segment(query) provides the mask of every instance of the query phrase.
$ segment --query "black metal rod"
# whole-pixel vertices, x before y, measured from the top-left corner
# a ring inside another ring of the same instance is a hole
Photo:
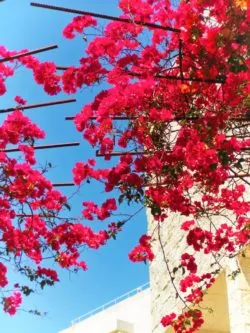
[[[229,178],[241,178],[250,177],[250,174],[243,174],[241,175],[231,175],[227,177]]]
[[[98,149],[96,152],[96,157],[109,156],[120,156],[128,154],[131,155],[145,155],[150,153],[148,152],[141,152],[143,151],[139,152],[133,151],[122,152],[116,151],[109,153],[100,153],[100,152]]]
[[[166,79],[173,80],[198,82],[211,83],[215,83],[224,84],[227,78],[223,77],[217,79],[203,78],[184,77],[180,76],[168,75],[157,74],[153,76],[155,77],[153,78]],[[125,72],[126,74],[137,77],[140,77],[144,74],[132,72]]]
[[[52,184],[54,188],[55,187],[70,187],[75,186],[75,184],[71,182],[67,183],[54,183]]]
[[[140,151],[128,151],[124,152],[118,151],[114,151],[110,153],[100,153],[100,152],[98,149],[96,152],[96,157],[109,156],[120,156],[128,154],[133,155],[147,155],[154,152]],[[250,148],[241,148],[242,151],[250,151]],[[167,150],[169,151],[165,151],[166,153],[170,153],[173,151]]]
[[[157,186],[163,186],[168,185],[168,182],[161,182],[157,183],[146,183],[142,185],[142,187]],[[245,174],[243,175],[229,175],[228,178],[230,179],[239,178],[250,177],[250,174]]]
[[[76,99],[65,99],[63,100],[54,101],[35,104],[25,105],[13,107],[5,109],[0,110],[0,113],[6,113],[11,112],[18,109],[24,110],[37,108],[51,106],[56,105],[69,103],[76,102]]]
[[[81,144],[78,142],[70,142],[70,143],[52,144],[36,146],[32,147],[36,150],[48,149],[59,148],[70,147],[74,146],[78,146]],[[12,148],[8,149],[5,149],[4,152],[6,153],[17,152],[21,150],[18,148]]]
[[[183,81],[200,82],[209,83],[213,83],[224,84],[226,80],[225,78],[215,79],[203,78],[205,79],[200,78],[186,77],[181,77],[169,75],[157,75],[154,77],[161,79],[178,80]]]
[[[68,69],[69,68],[71,67],[61,66],[56,66],[56,69],[59,70],[63,70],[64,71]]]
[[[238,139],[242,139],[249,138],[250,136],[250,134],[242,135],[237,134],[233,135],[228,135],[225,137],[230,138],[234,137]]]
[[[48,216],[39,214],[26,214],[22,213],[24,214],[16,214],[15,217],[34,217],[34,215],[41,217],[47,217],[47,218],[51,217],[52,218],[56,216],[52,215],[50,216],[49,214]]]
[[[56,69],[59,70],[65,71],[69,69],[71,67],[69,66],[56,66]]]
[[[175,80],[185,82],[183,81],[191,82],[195,82],[214,83],[223,84],[226,82],[226,78],[224,77],[223,77],[216,79],[204,78],[184,77],[181,66],[176,67],[176,68],[180,68],[181,76],[167,75],[158,74],[154,76],[155,78],[164,79]],[[125,72],[126,74],[137,77],[141,77],[142,75],[141,73],[129,72]],[[59,70],[66,70],[70,67],[57,66],[59,67],[55,67]],[[181,60],[182,62],[182,57]]]
[[[43,218],[53,218],[63,220],[73,219],[75,220],[78,218],[74,217],[63,217],[54,215],[51,213],[52,214],[47,213],[49,214],[35,214],[37,213],[31,214],[27,214],[23,213],[21,214],[17,214],[14,216],[19,218],[24,217],[32,217],[37,216]]]
[[[184,120],[187,121],[195,121],[201,119],[206,119],[203,117],[179,117],[177,116],[170,120],[165,121],[167,122],[182,121]],[[109,118],[112,120],[131,120],[136,119],[136,117],[118,116],[114,116]],[[250,123],[250,119],[248,118],[232,117],[228,119],[239,122],[237,121],[249,121]],[[69,116],[65,117],[65,120],[74,120],[75,118],[75,116]],[[93,120],[95,120],[99,118],[100,117],[91,117],[88,119]]]
[[[121,116],[111,116],[110,119],[115,120],[131,120],[136,119],[135,117]],[[91,120],[95,120],[101,117],[97,117],[93,116],[93,117],[88,118]]]
[[[166,30],[178,33],[180,33],[181,29],[174,28],[167,26],[164,27],[160,25],[152,23],[142,22],[140,21],[123,18],[107,15],[96,13],[79,10],[70,8],[56,6],[52,5],[44,4],[34,2],[30,2],[31,6],[42,8],[43,8],[71,13],[81,15],[87,15],[92,16],[98,18],[117,21],[126,23],[135,24],[151,28],[157,29]]]
[[[11,61],[16,59],[30,55],[39,53],[47,51],[58,48],[58,46],[56,45],[53,45],[49,46],[37,49],[30,51],[24,52],[5,58],[0,59],[0,63]]]
[[[127,120],[136,119],[135,117],[119,116],[114,116],[110,117],[110,119],[115,120]],[[76,118],[73,116],[69,116],[65,117],[65,120],[73,120]],[[100,117],[91,117],[88,119],[93,120],[95,120]]]

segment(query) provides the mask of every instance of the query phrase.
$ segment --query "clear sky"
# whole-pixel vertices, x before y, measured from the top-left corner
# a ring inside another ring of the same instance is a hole
[[[146,223],[145,214],[141,213],[127,225],[116,241],[112,241],[102,249],[97,251],[86,250],[83,254],[83,259],[87,261],[89,268],[88,272],[80,272],[76,275],[64,271],[60,272],[61,282],[54,287],[46,290],[34,296],[30,296],[24,300],[24,309],[36,309],[48,312],[47,316],[43,318],[36,317],[22,311],[12,318],[0,311],[1,332],[16,333],[54,333],[69,326],[71,320],[148,281],[148,270],[144,264],[134,264],[129,262],[127,254],[133,248],[141,234],[146,232]],[[37,56],[42,60],[53,60],[59,65],[77,64],[77,60],[83,55],[86,44],[80,37],[72,41],[63,39],[62,34],[63,27],[73,18],[72,14],[62,13],[31,7],[29,0],[6,0],[0,3],[0,44],[12,50],[17,50],[25,48],[33,49],[58,43],[59,48]],[[92,100],[96,90],[84,89],[76,95],[77,103],[26,111],[25,113],[41,126],[48,133],[44,142],[53,143],[81,140],[81,147],[42,151],[37,152],[38,161],[43,165],[46,160],[54,165],[48,176],[54,182],[67,182],[72,180],[71,170],[75,162],[93,157],[95,152],[81,139],[81,135],[75,131],[73,123],[64,121],[64,116],[76,114],[84,104]],[[31,73],[27,70],[20,68],[14,78],[8,80],[7,85],[8,93],[1,98],[1,108],[13,106],[13,99],[16,95],[20,95],[30,103],[36,103],[69,97],[62,94],[54,97],[48,96],[33,82]],[[119,13],[117,6],[118,0],[73,0],[69,1],[61,0],[46,1],[51,4],[115,15]],[[103,202],[105,198],[101,188],[93,183],[87,187],[83,187],[72,200],[72,217],[80,214],[82,200],[94,199],[98,202]],[[136,207],[123,207],[123,213],[132,213]],[[107,167],[107,163],[100,160],[98,165]],[[14,280],[16,272],[10,272],[10,279]],[[66,194],[70,194],[72,190],[64,190]],[[96,222],[100,224],[105,222]]]

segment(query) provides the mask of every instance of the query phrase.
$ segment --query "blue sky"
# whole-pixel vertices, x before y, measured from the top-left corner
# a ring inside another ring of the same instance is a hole
[[[69,326],[71,320],[104,303],[148,281],[148,270],[144,264],[134,264],[129,261],[127,255],[136,243],[141,234],[146,232],[146,223],[145,214],[141,213],[127,225],[116,241],[112,241],[102,249],[97,251],[86,250],[82,255],[89,267],[88,272],[81,272],[76,275],[64,271],[60,272],[61,281],[57,286],[25,299],[24,309],[36,309],[49,312],[45,318],[38,318],[22,311],[12,318],[0,311],[1,330],[11,333],[54,333]],[[0,44],[12,50],[17,50],[25,48],[33,49],[53,44],[58,44],[59,48],[39,55],[40,60],[53,60],[59,65],[76,64],[78,59],[83,55],[86,44],[80,37],[72,41],[65,40],[62,36],[63,27],[73,18],[71,14],[57,12],[31,7],[28,0],[6,0],[0,4]],[[93,157],[95,152],[81,139],[81,135],[75,131],[73,123],[64,121],[65,116],[76,114],[83,105],[91,101],[97,90],[84,89],[76,95],[77,103],[27,111],[24,113],[30,117],[46,131],[47,135],[44,142],[51,143],[81,140],[81,147],[42,151],[37,152],[39,163],[51,162],[54,166],[47,176],[54,182],[71,181],[72,177],[71,170],[75,162]],[[8,93],[1,98],[1,108],[13,106],[13,99],[16,95],[20,95],[31,103],[55,100],[69,97],[62,94],[54,97],[48,96],[43,92],[41,87],[34,84],[31,73],[27,70],[20,68],[14,78],[8,80],[7,85]],[[51,4],[115,15],[119,13],[117,6],[118,0],[87,0],[83,1],[75,0],[68,1],[62,0],[47,1]],[[79,215],[82,201],[95,198],[98,202],[102,202],[105,198],[101,188],[93,183],[87,187],[83,187],[74,197],[71,203],[73,216]],[[123,213],[131,213],[136,207],[123,207]],[[10,272],[10,280],[15,279],[15,272]],[[107,166],[107,162],[100,161],[98,166]],[[72,189],[63,191],[70,195]],[[1,120],[5,119],[1,115]]]

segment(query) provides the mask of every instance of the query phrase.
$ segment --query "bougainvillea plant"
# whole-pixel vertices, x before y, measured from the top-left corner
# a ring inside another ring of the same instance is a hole
[[[90,86],[105,82],[108,88],[100,92],[91,103],[84,106],[74,120],[77,129],[90,144],[97,149],[97,154],[107,160],[119,155],[118,161],[112,168],[96,169],[94,160],[80,161],[73,168],[74,183],[82,187],[93,181],[101,181],[106,192],[120,191],[119,198],[112,196],[100,206],[93,202],[83,202],[82,217],[87,220],[104,220],[110,217],[122,202],[135,202],[147,208],[153,216],[156,227],[168,222],[168,215],[177,212],[186,218],[181,227],[186,236],[187,244],[192,251],[181,254],[179,262],[184,275],[175,287],[184,304],[182,313],[166,314],[162,319],[162,326],[171,325],[176,332],[193,332],[201,326],[203,321],[199,304],[203,301],[204,290],[212,285],[221,267],[199,275],[194,253],[213,254],[215,259],[221,256],[231,258],[248,244],[250,235],[249,203],[245,194],[250,184],[248,167],[250,146],[249,132],[250,98],[249,69],[250,65],[249,50],[250,11],[246,0],[183,0],[174,8],[168,0],[120,0],[121,18],[129,19],[131,23],[113,20],[106,25],[102,34],[95,27],[99,24],[93,16],[76,16],[63,31],[64,38],[72,39],[78,34],[83,35],[86,46],[86,52],[78,67],[71,67],[58,74],[55,63],[41,63],[33,57],[25,57],[17,60],[34,71],[35,82],[43,85],[46,92],[53,95],[63,91],[72,95],[84,86]],[[1,152],[1,258],[13,260],[21,272],[41,284],[51,284],[58,280],[57,272],[39,266],[48,250],[52,251],[54,260],[63,267],[80,267],[86,270],[86,264],[79,259],[79,247],[85,245],[96,249],[121,231],[126,221],[115,221],[103,231],[96,233],[81,223],[57,219],[67,199],[54,190],[44,175],[33,168],[35,161],[32,147],[34,139],[43,137],[44,133],[17,109],[5,121],[1,128],[1,149],[5,148],[8,143],[18,144],[25,160],[21,163]],[[135,262],[153,260],[152,235],[143,235],[128,257]],[[28,286],[16,286],[13,295],[3,298],[4,310],[13,314],[21,302],[21,293],[29,292]],[[1,77],[0,86],[1,95],[5,92],[4,80],[13,74],[13,67],[0,64]],[[1,261],[0,282],[1,289],[8,285],[6,265]],[[22,267],[21,259],[25,255],[37,267],[32,270],[29,265]],[[88,42],[88,34],[91,28],[100,34]],[[12,53],[1,47],[0,55],[5,58]],[[21,215],[28,208],[31,217]],[[224,217],[223,223],[216,223],[217,217]],[[17,97],[17,101],[20,105],[25,102]]]
[[[43,287],[52,285],[59,280],[57,272],[49,268],[40,266],[45,259],[52,259],[64,268],[71,268],[75,271],[79,269],[87,269],[86,263],[80,259],[80,248],[86,246],[96,249],[105,243],[109,236],[106,231],[96,232],[76,221],[72,222],[62,218],[60,213],[64,207],[68,208],[67,198],[53,188],[52,183],[44,176],[49,166],[47,164],[41,171],[36,164],[34,149],[35,140],[45,138],[45,133],[27,117],[22,113],[22,107],[27,102],[21,97],[16,95],[15,100],[17,104],[15,110],[7,116],[0,128],[0,145],[1,149],[0,156],[1,179],[0,206],[0,234],[1,240],[0,257],[0,286],[2,294],[3,309],[11,315],[15,314],[22,302],[22,294],[27,296],[32,293],[37,286]],[[60,84],[61,77],[55,74],[55,65],[51,63],[41,63],[35,57],[27,56],[16,61],[0,64],[0,96],[6,92],[5,80],[14,74],[16,68],[21,64],[32,70],[36,82],[43,85],[46,92],[51,95],[56,94],[61,91]],[[26,278],[32,284],[23,285],[16,283],[11,288],[7,276],[7,267],[14,265],[16,271]],[[15,145],[20,151],[21,155],[17,159],[12,157],[7,152],[8,145]],[[21,52],[10,52],[1,46],[0,51],[1,58],[5,59]],[[41,314],[36,310],[31,310],[32,313]],[[110,205],[108,200],[106,209],[110,209]]]

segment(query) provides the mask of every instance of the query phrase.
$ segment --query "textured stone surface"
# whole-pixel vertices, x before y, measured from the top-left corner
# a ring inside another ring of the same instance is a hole
[[[172,312],[180,313],[183,307],[183,303],[178,299],[176,297],[176,291],[171,281],[161,246],[159,240],[159,231],[164,250],[166,259],[169,265],[171,271],[179,265],[180,255],[188,250],[185,238],[185,233],[180,228],[182,222],[186,220],[186,217],[182,217],[178,214],[173,214],[168,218],[166,222],[162,223],[160,232],[157,227],[157,222],[153,221],[152,216],[148,213],[149,234],[151,234],[153,238],[153,251],[156,256],[155,260],[150,264],[150,280],[152,303],[152,309],[153,333],[163,333],[164,331],[160,323],[162,316]],[[211,256],[198,255],[197,261],[201,267],[201,271],[204,272],[210,269],[210,264],[212,260]],[[178,283],[182,276],[178,270],[174,283],[178,289]],[[189,254],[193,252],[188,249]]]
[[[170,278],[165,260],[166,259],[171,270],[179,264],[180,255],[185,252],[192,254],[192,249],[188,248],[185,238],[185,232],[180,230],[181,223],[188,219],[177,214],[173,214],[162,224],[160,232],[161,240],[164,247],[165,259],[160,245],[157,224],[148,211],[148,229],[153,238],[153,250],[156,256],[155,260],[150,265],[150,280],[152,303],[152,333],[160,333],[171,332],[171,330],[164,330],[160,323],[161,317],[172,312],[180,313],[183,308],[183,304],[180,300],[176,298],[176,293]],[[223,282],[217,283],[219,286],[218,291],[214,292],[209,290],[208,299],[209,306],[211,306],[221,312],[224,318],[217,318],[213,320],[209,319],[210,321],[208,326],[214,328],[205,329],[206,325],[199,333],[206,332],[214,333],[218,332],[245,333],[250,333],[250,291],[249,287],[250,277],[250,259],[244,259],[241,263],[243,271],[234,282],[228,275],[233,270],[237,269],[237,267],[227,269],[229,261],[223,258],[219,261],[226,270],[226,274],[223,275]],[[199,267],[198,275],[211,270],[211,265],[214,261],[213,257],[199,252],[196,256],[196,261]],[[174,283],[178,286],[181,275],[177,273]],[[225,221],[221,218],[217,218],[214,222],[219,225]],[[230,320],[230,329],[228,324],[222,325],[220,320],[227,322]],[[223,326],[222,331],[218,326]],[[238,258],[233,261],[237,262]],[[207,224],[208,229],[210,224]],[[210,297],[209,293],[212,293]]]

